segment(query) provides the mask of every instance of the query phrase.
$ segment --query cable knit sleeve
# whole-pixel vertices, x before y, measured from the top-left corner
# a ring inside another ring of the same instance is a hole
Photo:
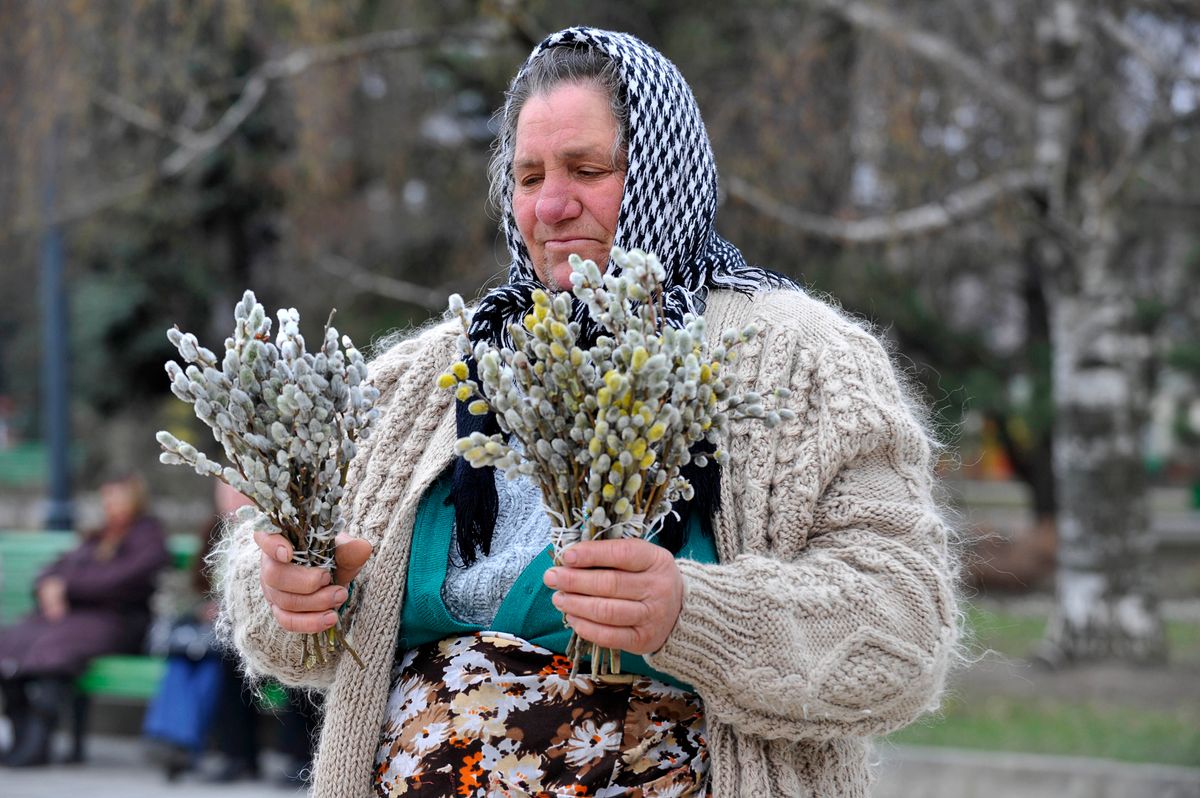
[[[710,717],[745,733],[770,738],[823,740],[888,733],[935,707],[956,641],[953,569],[946,528],[931,494],[931,449],[923,428],[911,412],[884,350],[872,337],[857,329],[818,348],[800,342],[796,330],[768,330],[759,350],[749,352],[739,371],[763,393],[790,383],[798,419],[770,432],[756,425],[736,427],[730,449],[733,460],[722,481],[722,510],[717,520],[719,538],[738,541],[718,565],[679,561],[686,587],[682,613],[665,646],[646,659],[652,666],[697,686]]]
[[[228,527],[218,551],[217,560],[222,610],[220,626],[242,657],[247,672],[256,676],[273,676],[287,685],[326,688],[332,681],[339,655],[308,669],[301,664],[304,635],[288,632],[279,626],[263,596],[260,581],[260,551],[252,539],[253,521]],[[380,412],[376,426],[406,424],[406,418],[420,410],[407,400],[412,398],[402,388],[405,376],[416,367],[426,370],[431,367],[428,356],[431,345],[443,349],[448,326],[444,324],[396,343],[370,363],[371,380],[381,393],[376,405]],[[361,503],[357,501],[357,486],[373,452],[376,435],[360,442],[359,452],[351,463],[343,505],[348,533],[365,537],[376,547],[379,541],[363,531],[356,520]],[[353,614],[355,599],[354,595],[343,613],[343,622],[353,640]],[[374,558],[364,566],[355,582],[368,579]]]

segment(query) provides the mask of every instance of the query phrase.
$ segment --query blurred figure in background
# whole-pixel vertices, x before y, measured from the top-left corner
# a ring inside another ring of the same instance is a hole
[[[5,712],[13,727],[13,745],[4,755],[2,763],[12,768],[48,764],[51,740],[60,707],[69,695],[72,683],[94,657],[107,654],[139,652],[151,618],[149,600],[155,588],[158,572],[169,563],[162,525],[147,513],[147,491],[143,479],[135,473],[126,473],[105,481],[100,490],[105,522],[99,529],[83,534],[80,544],[47,567],[35,581],[37,610],[27,618],[0,631],[0,680]]]
[[[230,782],[258,776],[260,748],[258,708],[251,691],[239,671],[237,659],[214,644],[212,629],[218,607],[212,598],[213,585],[206,560],[227,519],[250,500],[226,484],[215,480],[214,501],[216,515],[204,533],[203,543],[193,565],[191,585],[199,599],[191,609],[173,621],[164,645],[168,660],[167,672],[147,712],[142,730],[153,746],[150,753],[162,766],[169,782],[189,771],[196,771],[199,779],[212,782]],[[280,723],[279,748],[288,760],[285,776],[289,781],[303,782],[309,767],[317,713],[304,695],[288,693],[286,703],[275,711]],[[215,732],[216,747],[222,758],[216,769],[208,773],[198,769],[211,732]]]
[[[227,518],[250,501],[223,482],[215,481],[214,500],[215,515],[203,533],[202,544],[192,566],[190,585],[196,599],[190,608],[170,621],[169,631],[151,645],[152,652],[167,655],[167,669],[157,694],[148,707],[143,726],[143,733],[151,743],[151,755],[164,767],[168,780],[174,780],[182,773],[195,767],[203,754],[225,682],[227,669],[219,649],[213,645],[212,627],[216,609],[210,597],[212,586],[204,559]]]

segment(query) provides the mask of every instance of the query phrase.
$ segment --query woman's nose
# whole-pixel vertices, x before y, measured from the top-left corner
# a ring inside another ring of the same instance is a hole
[[[560,184],[554,185],[547,181],[535,205],[535,212],[539,221],[547,225],[556,225],[564,221],[577,217],[582,212],[582,203],[567,190],[567,186]]]

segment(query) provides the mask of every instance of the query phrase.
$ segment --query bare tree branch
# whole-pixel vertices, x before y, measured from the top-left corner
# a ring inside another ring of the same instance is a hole
[[[1185,21],[1195,21],[1195,11],[1194,0],[1119,0],[1123,8],[1127,8],[1131,10],[1139,10],[1155,14],[1172,16]]]
[[[994,175],[948,195],[942,200],[884,216],[857,220],[843,220],[799,210],[786,205],[738,177],[727,178],[728,193],[763,214],[811,236],[852,244],[870,244],[896,241],[936,232],[980,214],[1001,201],[1045,185],[1045,179],[1039,169],[1015,169]]]
[[[1105,176],[1099,188],[1101,197],[1106,201],[1110,201],[1128,185],[1129,181],[1159,144],[1174,133],[1200,123],[1200,105],[1185,114],[1170,114],[1170,92],[1160,92],[1160,100],[1156,105],[1156,112],[1149,123],[1130,137],[1127,141],[1114,165]]]
[[[370,271],[344,258],[334,255],[327,255],[317,260],[317,264],[325,271],[347,282],[358,290],[397,300],[435,311],[446,309],[449,293]]]
[[[194,132],[185,127],[168,125],[157,115],[119,96],[100,88],[94,88],[91,92],[93,102],[109,113],[136,127],[173,142],[180,147],[192,147],[196,145]]]
[[[1184,114],[1163,115],[1157,118],[1147,130],[1145,150],[1148,152],[1170,136],[1182,131],[1200,124],[1200,104]]]
[[[197,132],[167,125],[154,114],[115,95],[98,90],[93,97],[97,104],[125,121],[175,142],[178,146],[153,169],[127,178],[77,202],[70,202],[50,214],[18,217],[6,232],[11,234],[42,225],[59,224],[87,217],[147,191],[162,179],[177,175],[224,144],[261,104],[272,82],[296,77],[311,68],[353,59],[379,52],[404,50],[436,45],[441,41],[468,42],[494,42],[509,34],[505,26],[490,23],[452,29],[417,31],[407,29],[383,31],[328,44],[299,49],[279,58],[264,62],[246,78],[239,96],[207,130]]]
[[[214,125],[204,132],[194,135],[191,143],[180,147],[163,160],[158,169],[163,178],[174,176],[182,172],[195,161],[219,148],[245,121],[261,103],[267,92],[268,80],[260,70],[248,79],[240,96],[222,115]]]
[[[13,226],[7,229],[0,228],[0,238],[9,234],[35,228],[41,225],[47,226],[65,224],[83,219],[145,193],[151,189],[159,178],[154,172],[146,172],[122,179],[77,201],[69,201],[48,215],[29,217],[17,217]]]
[[[1200,194],[1191,194],[1177,193],[1175,194],[1157,194],[1138,197],[1134,199],[1139,206],[1193,212],[1200,209]]]
[[[541,42],[550,32],[537,22],[533,15],[527,10],[526,5],[522,0],[495,0],[495,14],[507,21],[514,35],[523,46],[523,49],[531,49]]]
[[[454,30],[415,31],[405,29],[378,32],[334,43],[297,50],[281,58],[265,62],[250,74],[239,97],[208,130],[195,135],[195,145],[182,147],[162,161],[161,172],[167,176],[178,174],[199,158],[216,149],[236,131],[261,103],[271,82],[295,77],[312,67],[358,58],[380,51],[395,51],[424,47],[443,41],[495,40],[508,31],[500,27],[488,25]]]
[[[1159,79],[1170,82],[1185,81],[1191,82],[1196,80],[1153,49],[1126,25],[1119,20],[1109,11],[1105,10],[1098,15],[1099,28],[1108,36],[1146,66]]]
[[[1165,196],[1173,196],[1185,194],[1185,190],[1177,179],[1180,175],[1170,175],[1161,170],[1156,164],[1144,163],[1138,170],[1135,177],[1150,189],[1149,193]]]
[[[830,0],[806,0],[811,4],[833,14],[859,28],[874,33],[884,40],[949,70],[1026,123],[1030,122],[1035,118],[1036,101],[1020,87],[1008,80],[984,63],[960,49],[944,38],[912,27],[891,12],[865,2]]]

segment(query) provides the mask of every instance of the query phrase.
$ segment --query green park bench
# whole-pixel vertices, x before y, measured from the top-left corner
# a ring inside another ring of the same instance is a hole
[[[76,681],[76,693],[72,709],[73,761],[82,761],[85,753],[84,742],[90,704],[92,697],[146,703],[155,695],[166,668],[165,657],[144,655],[111,655],[96,658]],[[0,531],[0,626],[14,623],[34,608],[33,584],[38,573],[61,554],[77,544],[77,537],[72,533],[40,531]],[[172,567],[182,570],[190,568],[199,547],[200,540],[194,535],[172,535],[168,539]]]

